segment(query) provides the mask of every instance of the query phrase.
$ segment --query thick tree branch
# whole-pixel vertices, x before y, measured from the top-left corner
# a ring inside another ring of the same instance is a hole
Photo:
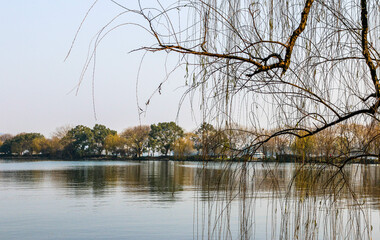
[[[368,65],[373,83],[375,87],[376,91],[376,97],[380,99],[380,85],[379,80],[376,73],[376,68],[371,58],[368,45],[369,45],[368,40],[368,17],[367,4],[367,0],[361,0],[361,17],[362,27],[361,38],[362,52],[364,56],[367,65]]]
[[[288,42],[288,46],[287,47],[284,61],[283,74],[286,72],[289,67],[291,57],[296,41],[300,35],[304,30],[306,26],[308,17],[314,0],[307,0],[303,11],[301,15],[301,19],[300,23],[298,27],[293,33]]]

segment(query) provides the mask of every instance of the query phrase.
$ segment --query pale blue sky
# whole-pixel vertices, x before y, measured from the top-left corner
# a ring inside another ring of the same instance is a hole
[[[137,71],[143,52],[128,54],[128,51],[150,43],[148,36],[136,28],[128,27],[122,28],[110,34],[98,48],[95,87],[95,98],[97,118],[95,121],[92,102],[91,70],[86,76],[77,96],[74,92],[69,93],[77,84],[86,57],[89,43],[98,30],[121,10],[109,1],[100,0],[85,22],[69,59],[64,63],[65,55],[69,49],[76,31],[83,17],[92,4],[93,0],[14,0],[2,2],[0,9],[0,87],[1,91],[0,106],[0,133],[41,132],[47,137],[58,127],[68,124],[74,125],[81,124],[92,127],[96,123],[103,124],[118,131],[139,124],[137,111],[135,90]],[[142,118],[142,124],[149,124],[158,122],[175,120],[179,99],[184,89],[177,89],[184,84],[184,73],[179,70],[163,88],[163,94],[155,96],[148,109],[146,116]],[[139,86],[139,97],[142,104],[165,77],[164,66],[165,55],[155,54],[147,57],[143,65]],[[188,103],[181,111],[178,123],[189,131],[196,127],[191,116]],[[119,22],[131,20],[126,18]]]

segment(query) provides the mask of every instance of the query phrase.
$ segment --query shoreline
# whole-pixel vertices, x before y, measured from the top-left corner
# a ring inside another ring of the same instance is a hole
[[[20,156],[0,155],[0,160],[5,160],[18,161],[16,160],[34,161],[38,160],[43,161],[134,161],[138,162],[145,161],[167,161],[190,162],[234,162],[261,163],[290,163],[321,164],[329,164],[333,165],[338,164],[344,162],[344,160],[340,161],[335,161],[331,162],[325,161],[321,161],[321,159],[310,159],[304,162],[300,159],[293,156],[286,158],[282,157],[278,159],[274,158],[260,159],[234,158],[204,158],[198,155],[194,156],[179,157],[175,156],[155,156],[133,157],[123,157],[101,156],[93,156],[78,158],[71,158],[53,157],[37,155],[27,156]],[[347,162],[346,164],[380,164],[379,159],[358,159]]]

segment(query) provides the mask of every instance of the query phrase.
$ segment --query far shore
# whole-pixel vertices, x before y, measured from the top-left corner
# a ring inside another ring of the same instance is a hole
[[[52,161],[177,161],[200,162],[239,162],[282,163],[306,163],[329,164],[338,164],[344,162],[344,159],[342,159],[331,161],[327,161],[320,158],[312,158],[305,160],[299,157],[291,155],[285,155],[276,157],[268,158],[258,158],[254,159],[245,157],[234,158],[220,157],[208,157],[206,158],[200,155],[186,156],[181,157],[177,156],[154,156],[132,157],[108,156],[92,156],[77,158],[66,158],[52,157],[40,155],[26,155],[20,156],[8,155],[0,154],[0,160],[23,160],[27,161],[29,160],[33,161],[37,160]],[[379,164],[379,159],[360,158],[362,159],[354,159],[346,163],[355,164]]]

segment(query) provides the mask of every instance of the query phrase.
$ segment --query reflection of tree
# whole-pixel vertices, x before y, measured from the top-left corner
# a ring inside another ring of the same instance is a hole
[[[155,195],[173,199],[178,192],[199,189],[202,199],[216,198],[220,200],[226,198],[226,193],[239,196],[234,200],[240,198],[239,191],[231,191],[240,183],[243,175],[246,179],[246,185],[249,193],[245,197],[282,197],[287,193],[291,199],[298,201],[308,201],[329,198],[334,198],[334,201],[341,201],[343,207],[354,203],[350,194],[354,191],[357,199],[366,199],[366,202],[372,203],[372,208],[380,209],[378,202],[380,198],[380,166],[350,165],[340,171],[335,168],[317,164],[311,165],[278,164],[258,166],[251,164],[246,166],[247,171],[243,170],[243,164],[231,163],[227,166],[223,163],[209,163],[203,167],[195,163],[184,165],[180,162],[153,161],[130,165],[110,165],[80,166],[68,169],[45,171],[40,170],[20,171],[0,171],[0,178],[17,184],[30,185],[42,184],[47,181],[76,194],[86,194],[103,195],[114,188],[121,188],[127,192],[135,192],[139,194]]]
[[[11,181],[13,184],[13,182],[29,186],[32,185],[37,185],[43,183],[45,180],[45,175],[43,171],[0,171],[0,179],[8,179],[10,183]]]
[[[54,171],[54,175],[52,177],[58,185],[64,185],[65,188],[72,190],[75,194],[79,194],[92,193],[95,195],[103,195],[108,187],[112,185],[112,178],[107,178],[106,169],[101,167],[95,167],[80,167],[76,169],[70,169]]]
[[[252,232],[253,222],[256,207],[255,202],[267,198],[267,224],[273,225],[280,224],[280,231],[276,232],[276,228],[271,228],[272,239],[308,239],[309,234],[319,237],[315,239],[336,239],[339,234],[344,233],[350,236],[362,236],[362,230],[368,222],[368,211],[374,208],[378,209],[380,196],[379,180],[380,168],[376,167],[374,172],[373,166],[368,168],[364,165],[350,165],[342,169],[332,166],[328,166],[321,164],[267,164],[260,166],[241,164],[224,164],[225,168],[216,175],[205,168],[203,178],[200,183],[202,189],[197,198],[207,201],[197,209],[198,221],[203,222],[210,231],[208,236],[219,238],[225,235],[225,224],[231,219],[229,215],[233,208],[231,202],[238,202],[238,217],[247,225],[240,225],[240,231],[245,231],[249,237]]]
[[[148,178],[149,190],[153,193],[172,193],[183,190],[182,186],[178,184],[175,180],[176,180],[175,175],[175,169],[174,165],[170,162],[165,161],[163,162],[155,162],[151,163],[149,168],[148,169]]]

